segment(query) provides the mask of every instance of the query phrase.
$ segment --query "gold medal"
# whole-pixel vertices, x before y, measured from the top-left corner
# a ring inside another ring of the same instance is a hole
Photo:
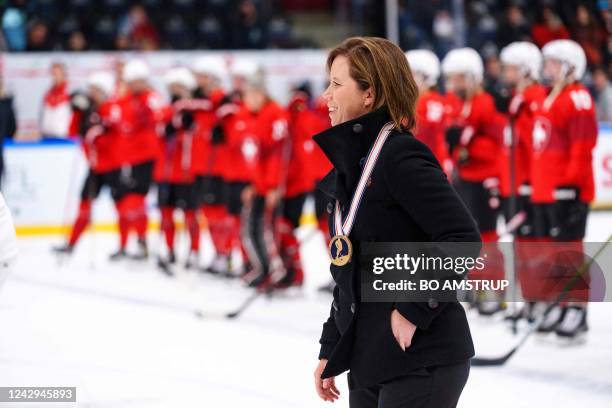
[[[336,266],[343,266],[349,263],[351,260],[353,248],[350,239],[345,235],[335,235],[330,241],[329,246],[329,250],[332,264]]]

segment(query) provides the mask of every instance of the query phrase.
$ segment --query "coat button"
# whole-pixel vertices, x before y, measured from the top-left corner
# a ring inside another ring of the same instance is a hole
[[[334,207],[332,203],[330,201],[327,205],[326,209],[327,213],[331,214],[333,211],[333,207]]]
[[[352,129],[354,133],[361,133],[363,129],[363,126],[360,124],[358,123],[354,125]]]
[[[333,300],[332,305],[333,309],[337,312],[338,310],[338,306],[336,300]]]
[[[365,164],[366,158],[364,157],[362,157],[359,162],[359,165],[362,169]]]
[[[369,177],[366,184],[368,188],[369,187],[370,187],[372,183],[372,179],[370,178]]]
[[[439,303],[436,299],[430,298],[428,301],[428,307],[433,310],[438,308],[439,304]]]
[[[356,307],[355,303],[351,303],[350,309],[353,314],[355,313]]]

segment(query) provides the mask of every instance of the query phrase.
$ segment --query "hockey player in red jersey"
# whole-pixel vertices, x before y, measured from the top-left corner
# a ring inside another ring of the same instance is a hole
[[[538,273],[533,268],[533,259],[538,256],[539,246],[530,244],[537,240],[534,235],[533,207],[531,201],[531,179],[532,137],[535,115],[546,95],[546,89],[538,83],[542,62],[541,51],[533,44],[528,42],[515,42],[502,49],[500,56],[503,67],[504,82],[513,92],[509,107],[508,115],[511,128],[504,133],[504,143],[500,162],[500,190],[505,219],[508,224],[514,219],[524,219],[514,233],[515,267],[523,298],[527,302],[520,310],[516,310],[509,318],[513,319],[526,318],[533,319],[533,302],[537,301],[536,284],[531,278]]]
[[[254,181],[254,176],[257,169],[258,147],[258,140],[255,115],[244,105],[227,101],[226,105],[218,109],[228,112],[220,120],[220,124],[215,130],[215,140],[219,143],[223,143],[229,165],[224,168],[223,177],[224,183],[223,198],[226,212],[224,240],[219,246],[218,253],[219,257],[217,263],[214,267],[225,268],[217,271],[231,273],[231,276],[239,276],[251,267],[247,251],[241,236],[242,227],[248,225],[248,220],[243,220],[243,193]],[[230,261],[232,249],[237,249],[242,256],[242,265],[240,269]]]
[[[594,103],[587,89],[581,82],[586,66],[586,57],[580,45],[570,40],[556,40],[546,44],[542,50],[544,61],[544,80],[550,84],[551,88],[537,113],[533,129],[532,194],[535,213],[535,232],[537,237],[554,242],[553,251],[559,253],[561,245],[566,254],[570,252],[579,256],[574,265],[582,265],[583,241],[590,204],[594,197],[594,180],[592,162],[592,151],[596,144],[598,131]],[[570,289],[561,305],[552,310],[539,328],[540,332],[555,332],[558,336],[571,338],[587,331],[586,310],[588,289],[574,294]],[[559,287],[542,294],[548,298],[554,299],[572,276],[559,279]]]
[[[484,270],[472,274],[473,278],[486,279],[504,279],[503,256],[497,247],[498,236],[496,231],[497,219],[500,205],[499,192],[499,168],[498,159],[501,152],[502,137],[505,120],[496,110],[493,97],[482,89],[483,73],[483,63],[478,53],[469,47],[450,51],[445,57],[442,63],[442,70],[446,78],[447,89],[453,94],[449,99],[454,102],[452,106],[456,115],[453,119],[454,125],[450,133],[451,154],[457,171],[456,188],[476,221],[484,244],[483,253],[488,259],[487,266]],[[478,309],[481,314],[489,315],[501,310],[503,303],[496,301],[480,302],[477,298]],[[497,299],[500,294],[493,294]]]
[[[173,68],[166,75],[164,79],[171,97],[171,104],[166,108],[164,134],[160,156],[155,165],[154,178],[158,186],[158,203],[161,214],[161,227],[168,251],[166,257],[160,256],[157,262],[164,272],[171,274],[171,270],[168,265],[176,262],[175,244],[175,229],[174,212],[179,209],[183,211],[186,229],[189,235],[190,243],[189,251],[185,265],[189,268],[198,266],[198,260],[200,237],[200,229],[196,211],[198,206],[194,167],[195,159],[204,160],[194,156],[193,148],[196,128],[194,118],[197,111],[212,111],[212,103],[206,100],[192,100],[192,94],[197,85],[194,77],[187,68]]]
[[[436,90],[438,79],[440,75],[440,64],[436,55],[427,49],[407,51],[406,55],[420,92],[416,110],[417,118],[416,137],[428,146],[434,154],[447,175],[450,179],[453,167],[445,137],[446,123],[446,113],[445,98]]]
[[[80,135],[85,154],[90,168],[82,189],[78,213],[66,244],[53,249],[59,253],[71,253],[85,229],[89,225],[91,217],[91,206],[104,186],[110,187],[113,198],[118,198],[117,184],[119,177],[119,171],[120,163],[117,151],[121,113],[120,107],[113,98],[115,87],[115,81],[112,75],[106,72],[96,72],[88,78],[88,94],[76,93],[72,96],[73,116],[71,123],[71,134]]]
[[[139,252],[134,257],[138,259],[145,259],[148,255],[146,236],[148,222],[145,199],[152,182],[152,174],[154,162],[160,154],[160,140],[158,128],[163,119],[162,100],[151,88],[148,82],[150,75],[150,69],[142,60],[131,60],[124,65],[123,72],[123,79],[126,84],[126,92],[120,101],[122,112],[122,124],[119,148],[121,160],[120,188],[122,192],[122,197],[116,204],[119,215],[120,246],[117,252],[111,255],[111,259],[116,260],[126,256],[126,246],[130,230],[135,230],[138,237]]]
[[[329,203],[325,195],[316,188],[317,183],[331,170],[332,165],[320,148],[311,138],[331,126],[326,102],[321,98],[312,105],[312,100],[309,84],[303,84],[294,90],[288,107],[289,115],[289,133],[295,143],[300,143],[302,149],[296,153],[301,157],[301,176],[306,178],[313,189],[311,193],[315,201],[315,214],[317,218],[319,230],[323,233],[326,240],[330,238],[329,234],[327,204]],[[323,105],[320,107],[316,104]]]
[[[215,256],[212,262],[204,271],[214,274],[225,274],[229,271],[232,245],[232,234],[234,229],[233,218],[227,211],[225,195],[227,189],[226,182],[226,174],[235,165],[231,161],[225,139],[224,132],[231,117],[240,107],[230,99],[221,86],[227,70],[225,62],[219,57],[213,56],[202,56],[195,61],[192,69],[199,84],[195,94],[195,98],[205,98],[213,104],[215,110],[206,112],[199,112],[196,116],[197,127],[196,152],[197,161],[196,170],[196,175],[202,211],[206,219],[209,233],[215,250]]]
[[[286,111],[270,98],[266,91],[262,76],[255,76],[250,78],[244,93],[244,104],[253,116],[253,126],[258,146],[257,166],[255,170],[253,184],[244,190],[242,196],[249,213],[245,244],[247,248],[250,262],[253,269],[244,276],[245,282],[251,286],[267,284],[290,283],[301,280],[301,267],[299,263],[299,252],[291,254],[291,259],[287,262],[286,253],[281,253],[282,249],[297,246],[290,240],[296,240],[290,225],[301,213],[301,207],[297,201],[286,199],[300,193],[300,188],[289,183],[289,169],[293,146],[289,137]],[[278,220],[274,220],[276,215],[280,216]]]

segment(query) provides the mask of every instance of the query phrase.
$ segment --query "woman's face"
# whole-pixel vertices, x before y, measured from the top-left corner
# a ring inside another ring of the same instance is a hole
[[[243,95],[243,100],[248,110],[252,112],[258,112],[265,105],[266,101],[266,94],[260,90],[249,86],[247,86]]]
[[[562,69],[563,65],[560,61],[550,58],[546,58],[544,61],[543,73],[544,79],[554,85],[560,82],[564,79]]]
[[[460,73],[451,73],[446,76],[446,88],[462,99],[467,99],[468,95],[472,92],[474,87],[473,82],[466,74]]]
[[[373,93],[370,87],[365,91],[360,89],[357,82],[350,76],[349,69],[349,60],[344,56],[340,55],[335,58],[331,66],[330,73],[330,83],[328,87],[324,92],[323,97],[327,104],[332,126],[354,119],[371,111],[373,104]]]

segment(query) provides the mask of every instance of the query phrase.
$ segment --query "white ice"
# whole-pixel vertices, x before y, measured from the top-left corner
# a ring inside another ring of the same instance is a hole
[[[328,280],[323,238],[317,235],[302,246],[302,253],[306,268],[307,282],[302,293],[270,299],[258,299],[238,320],[198,319],[193,315],[196,308],[211,313],[231,310],[251,294],[236,282],[188,275],[170,279],[161,274],[151,261],[147,264],[132,262],[112,264],[105,260],[116,244],[114,235],[99,233],[85,236],[73,257],[62,264],[49,251],[59,237],[20,239],[21,257],[17,267],[0,294],[0,386],[77,386],[77,404],[48,404],[18,403],[15,407],[41,406],[68,407],[321,407],[329,405],[320,401],[314,392],[313,381],[321,325],[329,310],[330,297],[316,293],[316,288]],[[552,338],[532,338],[503,368],[473,368],[459,407],[570,407],[609,408],[612,404],[612,304],[592,304],[589,313],[590,332],[584,345],[561,346]],[[516,340],[505,325],[469,315],[478,354],[503,354]],[[604,241],[612,230],[612,213],[592,213],[586,238],[591,241]],[[343,394],[335,406],[348,407],[346,382],[343,376],[338,380]]]

